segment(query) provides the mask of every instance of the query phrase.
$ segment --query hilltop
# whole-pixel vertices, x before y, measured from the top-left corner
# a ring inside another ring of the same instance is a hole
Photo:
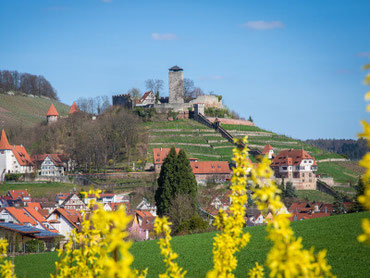
[[[66,105],[56,100],[45,97],[39,97],[31,95],[16,95],[0,94],[0,129],[7,127],[30,127],[40,123],[45,120],[46,114],[51,104],[54,104],[60,116],[64,116],[68,114],[69,106]]]
[[[333,267],[333,273],[339,277],[368,277],[370,254],[367,247],[357,241],[356,237],[361,231],[361,219],[369,216],[369,212],[364,212],[292,222],[292,227],[297,236],[303,237],[303,244],[305,248],[315,247],[316,252],[323,249],[327,249],[327,255],[328,263]],[[175,252],[179,254],[177,261],[181,267],[188,271],[187,277],[205,277],[207,272],[212,266],[212,243],[216,232],[174,237],[171,243]],[[247,227],[246,229],[251,235],[251,242],[237,254],[238,266],[235,273],[237,277],[245,277],[248,270],[254,266],[256,261],[263,266],[272,243],[266,240],[265,226]],[[130,249],[135,258],[132,266],[137,269],[143,269],[148,268],[148,277],[156,277],[165,270],[157,240],[151,241],[135,242]],[[15,257],[15,271],[18,277],[28,276],[49,277],[49,273],[55,273],[55,262],[57,258],[57,252]]]

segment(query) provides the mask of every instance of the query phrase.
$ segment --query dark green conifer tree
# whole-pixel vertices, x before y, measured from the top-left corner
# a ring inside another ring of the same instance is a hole
[[[172,198],[173,194],[173,190],[172,185],[175,184],[176,176],[175,171],[176,173],[176,164],[177,158],[176,151],[174,147],[172,147],[169,153],[163,162],[158,180],[158,187],[155,193],[155,198],[157,209],[157,213],[160,217],[168,213],[169,208],[171,204],[170,202]]]

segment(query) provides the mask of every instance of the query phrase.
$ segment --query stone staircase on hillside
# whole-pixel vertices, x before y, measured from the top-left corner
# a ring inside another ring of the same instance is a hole
[[[204,115],[200,113],[196,114],[194,112],[193,119],[195,120],[202,124],[214,129],[222,135],[222,137],[223,137],[229,141],[230,143],[235,144],[234,140],[234,136],[225,129],[224,128],[220,126],[218,122],[213,123],[207,119]],[[262,151],[256,148],[250,148],[250,149],[249,153],[254,156],[260,155]]]

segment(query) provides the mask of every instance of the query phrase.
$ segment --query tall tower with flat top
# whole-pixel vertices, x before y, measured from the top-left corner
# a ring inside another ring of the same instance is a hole
[[[169,103],[172,104],[184,103],[184,92],[183,73],[183,69],[177,66],[174,66],[169,69]]]

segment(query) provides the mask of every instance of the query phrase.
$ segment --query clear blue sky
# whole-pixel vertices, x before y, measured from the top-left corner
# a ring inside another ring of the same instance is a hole
[[[212,91],[222,94],[225,104],[245,117],[252,115],[257,126],[301,139],[314,138],[354,138],[361,129],[359,120],[366,117],[363,96],[367,89],[362,82],[365,74],[360,68],[370,60],[370,1],[335,1],[321,0],[299,1],[295,0],[247,1],[195,1],[185,0],[181,1],[73,0],[50,0],[40,1],[0,0],[0,69],[5,69],[44,75],[57,90],[62,103],[70,104],[79,97],[110,95],[119,92],[125,92],[132,87],[137,87],[144,91],[144,80],[151,78],[163,79],[166,85],[163,95],[168,95],[168,68],[179,64],[184,70],[184,76],[191,79],[206,92]]]

